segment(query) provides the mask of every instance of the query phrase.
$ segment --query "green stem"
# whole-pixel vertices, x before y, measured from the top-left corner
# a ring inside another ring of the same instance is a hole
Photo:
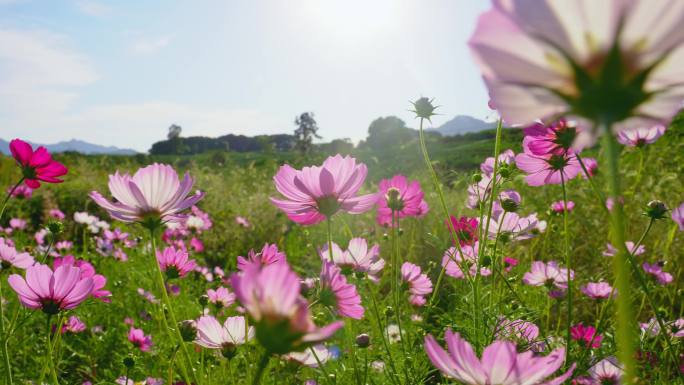
[[[570,355],[571,350],[569,348],[571,341],[572,313],[573,287],[571,274],[572,270],[571,266],[570,249],[569,229],[568,222],[568,206],[567,191],[564,173],[562,169],[560,172],[561,176],[561,183],[563,199],[563,214],[564,236],[564,254],[567,273],[566,277],[567,283],[567,319],[566,344],[568,357],[565,362],[567,363],[571,362]]]
[[[606,204],[606,200],[603,194],[598,188],[594,182],[594,180],[584,163],[582,158],[579,154],[575,154],[576,158],[578,161],[582,169],[587,180],[588,180],[591,187],[594,192],[599,200],[599,205],[606,211],[608,211]]]
[[[373,308],[377,322],[380,334],[382,338],[384,348],[385,348],[390,366],[390,378],[395,385],[400,383],[397,377],[397,371],[389,345],[389,344],[385,335],[384,328],[377,305],[377,302],[372,288],[366,286],[370,295]]]
[[[332,235],[332,231],[331,218],[332,217],[328,216],[326,217],[327,231],[328,252],[330,261],[332,264],[334,260],[333,256]]]
[[[5,278],[1,275],[2,271],[0,271],[0,335],[1,339],[0,346],[2,349],[2,356],[4,365],[6,369],[5,374],[6,384],[11,385],[13,384],[12,371],[8,353],[7,344],[9,337],[5,332],[4,305],[2,300],[3,296],[2,287],[2,280]]]
[[[392,263],[393,267],[392,286],[392,294],[394,298],[395,312],[397,324],[399,330],[400,340],[404,362],[403,367],[406,380],[409,384],[408,364],[406,348],[404,338],[408,338],[403,333],[401,314],[401,302],[399,290],[399,283],[401,280],[399,260],[399,246],[397,229],[399,225],[395,210],[392,210],[391,218],[392,236]]]
[[[253,378],[252,385],[258,385],[260,384],[263,373],[268,365],[270,358],[270,353],[266,352],[262,355],[258,365],[257,370]]]
[[[53,352],[51,338],[52,331],[51,328],[51,315],[48,315],[47,320],[47,325],[46,329],[47,333],[47,358],[51,373],[53,385],[59,385],[59,381],[56,372],[55,364],[53,360]]]
[[[185,345],[181,334],[178,325],[173,309],[172,305],[167,292],[165,283],[160,264],[156,257],[156,236],[155,231],[151,229],[150,233],[152,248],[152,257],[155,263],[157,272],[157,276],[164,303],[168,309],[168,313],[171,317],[172,325],[171,329],[173,329],[176,335],[179,344],[182,348],[185,360],[190,367],[190,371],[192,375],[193,382],[198,385],[201,383],[197,379],[190,355]],[[182,367],[186,383],[191,383],[184,365]],[[162,309],[162,316],[166,322],[167,328],[169,327],[168,322],[166,319],[166,314]]]
[[[625,222],[622,202],[620,202],[621,192],[620,182],[618,145],[613,135],[611,124],[609,123],[604,126],[602,131],[608,167],[608,179],[610,190],[610,195],[614,202],[611,212],[611,232],[612,244],[618,249],[613,260],[613,264],[616,281],[616,288],[619,293],[616,300],[616,314],[617,322],[616,339],[618,350],[618,358],[624,366],[624,383],[632,384],[636,376],[636,370],[634,358],[634,340],[631,296],[630,271],[626,255],[628,254],[625,244]]]

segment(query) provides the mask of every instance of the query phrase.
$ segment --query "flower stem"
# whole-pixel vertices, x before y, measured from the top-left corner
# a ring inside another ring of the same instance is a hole
[[[51,320],[52,316],[48,314],[47,321],[47,325],[46,329],[47,335],[47,348],[46,352],[47,356],[47,360],[50,367],[51,376],[52,376],[53,385],[59,385],[59,381],[56,372],[55,364],[53,360],[53,352],[51,338],[52,331],[51,328]]]
[[[332,264],[334,261],[333,255],[332,238],[332,232],[331,217],[327,215],[326,219],[327,229],[327,236],[328,248],[329,260]]]
[[[156,236],[155,231],[151,228],[150,233],[152,248],[152,257],[156,266],[158,282],[164,302],[168,310],[172,323],[171,329],[173,329],[176,335],[179,344],[182,348],[185,360],[190,367],[190,371],[192,375],[193,382],[198,385],[200,384],[195,373],[189,353],[185,345],[181,334],[176,319],[166,288],[160,264],[156,257]],[[182,367],[186,383],[191,383],[184,365]],[[164,318],[167,328],[169,328],[168,322],[166,319],[166,314],[162,309],[162,317]]]
[[[567,191],[564,170],[560,170],[561,179],[561,183],[563,199],[563,204],[564,246],[564,254],[567,273],[566,272],[567,288],[567,319],[566,344],[568,357],[565,362],[567,363],[571,362],[570,355],[571,350],[569,348],[571,340],[573,293],[573,289],[571,273],[570,242],[568,220],[568,206]]]
[[[4,277],[0,275],[0,335],[1,339],[0,346],[2,350],[2,355],[3,363],[6,369],[5,376],[6,384],[11,385],[13,384],[12,371],[8,353],[7,344],[9,337],[5,331],[4,308],[2,301],[3,296],[2,289],[2,281]]]
[[[385,348],[390,366],[390,377],[393,383],[396,384],[400,383],[397,377],[397,371],[386,336],[385,335],[384,328],[377,305],[377,302],[372,288],[368,287],[367,288],[370,295],[376,319],[378,324],[379,332],[382,338],[383,344]]]
[[[263,373],[268,365],[270,358],[270,354],[269,352],[265,352],[262,356],[260,360],[258,365],[257,370],[253,378],[252,385],[258,385],[260,384]]]
[[[392,210],[392,219],[391,224],[392,230],[392,264],[393,268],[392,275],[392,294],[394,298],[395,314],[400,337],[402,337],[399,342],[401,345],[404,361],[403,367],[407,383],[409,382],[409,378],[407,365],[408,365],[407,355],[402,326],[401,315],[401,303],[399,289],[399,283],[401,279],[399,260],[399,246],[397,229],[399,225],[395,210]]]
[[[616,282],[616,290],[618,291],[616,311],[617,324],[616,337],[619,361],[624,365],[624,382],[631,385],[634,381],[636,373],[634,357],[634,344],[633,321],[631,297],[630,271],[626,255],[628,254],[625,244],[625,224],[623,206],[620,201],[621,191],[620,182],[618,145],[611,131],[612,127],[610,123],[603,127],[603,134],[605,153],[608,165],[608,179],[610,190],[610,195],[614,202],[611,212],[611,233],[612,243],[617,249],[613,262]]]

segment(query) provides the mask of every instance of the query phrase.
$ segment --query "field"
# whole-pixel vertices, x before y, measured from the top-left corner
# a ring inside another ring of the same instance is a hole
[[[230,274],[237,271],[237,258],[270,243],[286,254],[289,265],[302,278],[318,278],[322,263],[318,252],[328,241],[325,222],[309,226],[295,224],[268,200],[279,195],[272,180],[282,162],[297,167],[320,164],[328,155],[214,153],[192,157],[124,157],[63,154],[54,157],[70,169],[63,184],[45,184],[28,199],[11,199],[0,224],[9,229],[11,218],[27,219],[27,225],[3,236],[38,260],[53,264],[55,257],[69,255],[88,262],[107,279],[110,303],[90,298],[75,308],[52,316],[20,306],[15,292],[6,284],[9,273],[21,273],[21,269],[2,267],[3,306],[7,345],[14,383],[39,383],[52,380],[64,384],[109,384],[126,378],[151,384],[158,378],[169,384],[184,380],[193,366],[195,381],[202,384],[235,384],[252,382],[265,349],[260,337],[225,353],[196,345],[193,330],[181,350],[175,333],[164,326],[171,310],[176,320],[196,320],[205,313],[220,319],[243,314],[240,300],[221,308],[201,297],[210,289],[231,288]],[[423,350],[424,336],[431,333],[440,342],[447,327],[460,333],[478,352],[495,340],[503,338],[504,320],[522,320],[534,323],[540,330],[532,340],[515,333],[508,335],[522,350],[536,346],[542,355],[565,344],[567,328],[566,294],[552,299],[546,288],[522,284],[523,277],[534,261],[556,261],[565,266],[563,214],[554,213],[549,205],[562,199],[561,185],[530,187],[524,182],[524,173],[513,168],[498,190],[515,189],[523,196],[517,212],[522,216],[535,213],[547,226],[529,233],[530,240],[499,232],[488,241],[479,266],[493,270],[493,274],[472,275],[479,292],[473,292],[470,280],[440,274],[443,254],[453,244],[436,191],[416,143],[381,153],[353,152],[351,156],[368,165],[368,176],[359,193],[375,193],[381,180],[400,173],[419,182],[430,210],[424,217],[402,219],[397,229],[377,224],[375,208],[357,216],[338,212],[331,220],[331,239],[345,250],[351,238],[359,237],[379,246],[379,256],[387,262],[376,284],[362,274],[348,273],[346,280],[356,286],[364,311],[362,319],[342,318],[335,311],[335,305],[316,284],[304,291],[315,322],[320,326],[341,318],[345,325],[323,344],[316,356],[294,358],[270,352],[261,384],[303,383],[310,380],[322,384],[447,383]],[[200,268],[178,278],[166,277],[172,309],[164,305],[147,229],[138,224],[117,222],[87,196],[93,189],[108,197],[107,179],[115,171],[131,173],[156,161],[171,165],[180,175],[187,172],[195,179],[194,188],[207,194],[196,206],[209,215],[213,226],[198,234],[185,234],[167,243],[185,247]],[[566,182],[567,198],[577,205],[568,215],[569,258],[574,271],[572,325],[595,326],[602,338],[590,349],[584,340],[571,340],[567,361],[576,363],[575,377],[584,376],[592,365],[616,353],[614,305],[612,299],[594,300],[579,291],[587,282],[613,282],[612,257],[602,256],[609,239],[608,213],[586,179],[578,177]],[[620,156],[628,239],[637,243],[650,222],[643,213],[649,202],[658,199],[673,209],[681,203],[684,142],[684,124],[676,122],[656,143],[637,148],[623,148]],[[682,318],[682,268],[684,239],[668,213],[654,222],[641,243],[646,251],[635,256],[638,264],[662,262],[673,278],[666,286],[647,276],[648,297],[635,282],[632,297],[634,320],[647,324],[656,311],[667,323]],[[432,144],[430,148],[450,215],[486,220],[487,204],[481,210],[466,208],[467,189],[487,153],[494,155],[493,132],[489,138],[460,144]],[[644,384],[678,384],[682,338],[642,331],[638,337],[638,367]],[[440,282],[438,295],[427,294],[424,307],[410,304],[407,282],[392,280],[393,263],[413,262],[431,279],[433,289]],[[75,212],[86,212],[129,234],[130,244],[118,243],[128,258],[124,261],[102,245],[103,229],[96,234],[74,219]],[[62,231],[38,244],[33,235],[53,222],[49,209],[60,209],[65,215]],[[22,175],[11,156],[1,158],[0,184],[11,187]],[[595,156],[601,168],[591,180],[605,194],[604,155],[599,145],[583,156]],[[151,347],[131,342],[130,329],[140,329],[151,338]],[[74,315],[85,324],[84,330],[55,332]],[[520,151],[520,135],[507,136],[500,149]],[[517,264],[502,271],[503,256],[517,260]],[[201,249],[188,242],[194,236],[202,242]],[[51,348],[45,343],[49,330]]]

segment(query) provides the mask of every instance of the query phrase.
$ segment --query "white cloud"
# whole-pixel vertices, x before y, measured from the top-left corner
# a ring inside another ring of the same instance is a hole
[[[105,16],[112,13],[113,9],[108,5],[96,1],[90,0],[81,0],[76,3],[79,10],[86,15],[98,17]]]
[[[164,48],[169,45],[172,39],[172,36],[165,35],[167,36],[147,37],[142,37],[133,42],[131,48],[133,52],[141,54],[151,54],[156,52]]]

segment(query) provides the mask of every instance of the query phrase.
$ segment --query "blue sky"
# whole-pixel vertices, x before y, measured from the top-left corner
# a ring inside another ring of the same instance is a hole
[[[229,133],[252,135],[293,131],[293,118],[302,111],[314,111],[324,140],[347,136],[355,141],[365,138],[370,121],[380,116],[397,115],[415,127],[407,102],[420,96],[435,97],[443,115],[433,119],[436,126],[459,113],[484,118],[488,116],[486,91],[466,45],[478,15],[489,6],[486,0],[396,0],[180,1],[116,1],[76,0],[72,1],[0,0],[0,138],[20,137],[44,143],[77,138],[96,143],[147,150],[153,142],[164,137],[169,124],[176,123],[183,127],[183,136],[198,135],[217,136]]]

